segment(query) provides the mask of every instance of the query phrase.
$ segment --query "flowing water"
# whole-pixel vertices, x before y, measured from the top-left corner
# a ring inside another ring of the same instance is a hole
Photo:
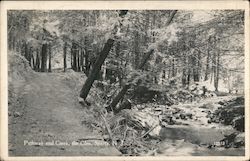
[[[179,156],[179,155],[196,156],[244,156],[244,147],[240,148],[226,148],[218,146],[214,147],[208,147],[211,145],[219,144],[221,140],[226,137],[223,135],[228,135],[236,131],[230,126],[225,126],[220,124],[214,123],[211,124],[207,123],[208,118],[206,117],[206,113],[204,113],[204,109],[199,108],[201,104],[205,104],[203,103],[177,105],[178,107],[183,109],[194,114],[195,118],[186,120],[177,120],[186,124],[178,125],[169,125],[161,129],[160,136],[162,141],[159,146],[158,155]],[[215,106],[210,109],[205,109],[212,111]],[[214,100],[207,100],[206,103],[210,101],[214,102]],[[217,98],[217,101],[221,99],[222,98]]]

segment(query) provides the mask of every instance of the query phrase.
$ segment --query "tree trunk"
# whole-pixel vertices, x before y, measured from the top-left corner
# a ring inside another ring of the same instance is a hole
[[[34,57],[32,52],[31,57],[31,66],[34,71],[35,69],[35,62]]]
[[[71,49],[72,55],[72,69],[75,71],[77,71],[77,47],[75,42],[72,42],[72,51]]]
[[[71,46],[71,52],[70,53],[71,57],[70,61],[71,65],[71,69],[73,69],[73,55],[72,57],[73,53],[73,48]]]
[[[80,55],[81,53],[80,48],[78,48],[77,53],[77,70],[79,73],[81,69],[80,64]]]
[[[219,79],[219,68],[220,58],[220,54],[218,51],[217,55],[217,59],[216,68],[216,79],[214,80],[215,82],[215,91],[218,91]]]
[[[145,31],[144,40],[144,44],[147,48],[148,46],[148,33],[147,32],[149,28],[149,24],[150,18],[149,20],[150,13],[148,12],[146,12],[145,25]]]
[[[215,89],[216,92],[216,88],[217,84],[216,86],[216,81],[217,77],[216,79],[217,74],[215,73],[217,73],[216,69],[217,63],[216,59],[217,61],[217,55],[215,50],[213,52],[212,65],[213,77],[213,81]],[[213,45],[213,49],[215,49],[215,44],[216,44],[215,37],[213,38],[214,40],[212,47]],[[211,79],[212,81],[212,78]]]
[[[106,60],[103,65],[102,70],[103,71],[102,74],[102,80],[104,80],[105,82],[106,78],[106,71],[107,73],[106,69],[107,71],[106,66],[107,68],[106,64]]]
[[[85,73],[88,77],[90,71],[90,67],[89,54],[89,49],[88,48],[89,42],[87,37],[85,37],[85,43],[84,43],[86,47],[85,50],[85,56],[84,54],[85,64],[84,62],[85,66]]]
[[[26,42],[25,41],[23,45],[24,47],[24,57],[28,60],[29,60],[28,57],[28,46]]]
[[[175,58],[173,58],[172,61],[172,77],[175,77]]]
[[[46,72],[47,68],[47,44],[43,44],[42,46],[41,59],[41,72]]]
[[[49,65],[48,72],[52,72],[51,65],[51,51],[52,53],[51,49],[51,45],[50,43],[48,49],[49,47],[48,55],[49,53]]]
[[[187,60],[187,57],[185,52],[186,52],[184,49],[183,57],[184,67],[182,69],[182,86],[185,87],[186,87],[187,83],[187,62],[186,64]],[[185,45],[184,48],[185,50]]]
[[[85,73],[84,64],[84,48],[81,48],[81,59],[80,63],[81,67],[81,71],[84,71]]]
[[[135,55],[134,64],[135,69],[138,69],[138,67],[140,60],[139,44],[139,35],[138,31],[134,31],[134,51]]]
[[[82,98],[86,101],[87,96],[94,81],[98,75],[101,69],[101,67],[105,60],[109,52],[113,46],[114,42],[114,39],[110,38],[109,38],[104,46],[103,50],[100,53],[94,64],[90,73],[89,74],[87,79],[80,92],[80,97]],[[119,17],[124,18],[128,10],[120,10]],[[115,34],[116,34],[118,30],[118,26],[115,26],[114,29],[113,35],[116,36]],[[121,28],[122,23],[120,22],[119,23]]]
[[[115,109],[116,106],[122,98],[123,98],[127,91],[131,86],[131,84],[126,84],[122,89],[112,101],[110,105],[107,108],[106,106],[107,111],[112,111],[110,110]],[[151,50],[147,53],[146,54],[143,60],[139,66],[138,65],[139,69],[142,69],[144,65],[145,65],[147,61],[150,57],[154,51],[153,49]]]
[[[187,84],[189,88],[190,83],[191,71],[189,68],[187,78]]]
[[[194,82],[199,82],[199,60],[200,62],[199,57],[199,53],[194,53],[193,62],[193,76]]]
[[[199,83],[202,71],[202,64],[201,60],[202,62],[201,57],[201,53],[199,50],[198,55],[198,65],[197,63],[198,67],[197,71],[198,69],[197,73],[198,72],[197,78],[199,78],[197,80]]]
[[[67,42],[64,43],[63,53],[64,57],[63,55],[64,61],[64,72],[66,72],[67,64]]]
[[[35,67],[35,71],[39,72],[40,68],[40,53],[38,49],[37,48],[36,54],[36,58]]]
[[[108,112],[112,111],[112,110],[116,111],[115,106],[116,108],[116,106],[122,98],[123,98],[127,91],[131,86],[131,84],[126,84],[122,89],[112,101],[110,105],[106,108]]]
[[[187,84],[188,88],[189,88],[191,81],[190,83],[191,79],[191,69],[190,65],[191,63],[191,59],[189,55],[188,57],[188,67],[187,80]]]
[[[210,53],[210,44],[211,38],[210,36],[208,40],[207,51],[207,56],[206,63],[205,76],[204,81],[207,81],[209,77],[210,71],[210,65],[209,67],[210,60],[210,56],[211,58]]]
[[[212,63],[213,63],[212,67],[213,73],[213,77],[214,83],[213,81],[215,89],[216,87],[216,82],[215,84],[216,76],[216,54],[214,51],[213,55],[213,59]]]
[[[29,48],[29,47],[25,42],[25,56],[28,61],[30,66],[31,66],[31,48]]]
[[[93,83],[96,78],[97,77],[102,65],[106,58],[109,52],[113,45],[114,41],[113,39],[108,39],[103,49],[100,53],[99,56],[96,61],[86,81],[82,88],[80,93],[80,97],[84,99],[85,101],[87,97],[91,87]]]

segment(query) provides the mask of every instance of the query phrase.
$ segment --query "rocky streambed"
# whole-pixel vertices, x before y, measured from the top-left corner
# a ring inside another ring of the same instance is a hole
[[[152,104],[144,104],[138,105],[129,110],[130,115],[137,114],[130,118],[139,121],[142,126],[146,127],[149,136],[156,148],[149,155],[196,155],[200,156],[204,155],[219,156],[244,155],[244,145],[245,141],[244,130],[244,121],[241,120],[244,118],[244,97],[226,96],[223,97],[215,97],[207,98],[199,102],[194,102],[169,106]]]

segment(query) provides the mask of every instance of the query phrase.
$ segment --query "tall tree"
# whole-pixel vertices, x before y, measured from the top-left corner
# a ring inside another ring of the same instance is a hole
[[[52,52],[52,47],[51,42],[48,46],[49,62],[48,72],[52,72],[51,65],[51,58],[52,54],[51,56]]]
[[[63,55],[64,69],[64,73],[66,71],[67,67],[67,43],[65,40],[63,48]]]
[[[116,113],[120,111],[121,110],[123,109],[120,108],[116,109],[116,107],[117,105],[124,96],[129,88],[130,88],[132,84],[131,83],[127,83],[114,98],[109,106],[106,107],[107,111],[111,111],[112,110]],[[144,66],[149,59],[152,54],[154,51],[154,49],[150,49],[150,51],[146,53],[143,59],[138,67],[138,69],[142,70]],[[177,10],[173,10],[175,11],[172,11],[168,20],[167,21],[166,25],[169,26],[172,21],[174,17],[177,12]]]
[[[211,58],[210,50],[211,36],[209,36],[207,46],[207,51],[206,64],[205,75],[204,80],[207,81],[209,77],[210,71],[210,58],[211,60],[210,56]]]
[[[47,70],[47,52],[48,48],[47,50],[48,46],[46,42],[45,44],[42,45],[41,58],[41,70],[39,71],[44,72],[48,71]]]
[[[115,40],[113,39],[115,38],[109,38],[105,44],[103,50],[100,52],[98,57],[95,62],[93,67],[87,79],[80,92],[80,97],[84,99],[86,102],[86,99],[93,83],[95,80],[101,69],[101,67],[105,60],[109,52],[113,46]],[[127,10],[121,10],[119,14],[119,17],[123,18],[127,13]],[[122,27],[117,25],[114,28],[114,37],[118,30],[118,26],[119,28]],[[120,24],[121,25],[121,22],[119,22]]]

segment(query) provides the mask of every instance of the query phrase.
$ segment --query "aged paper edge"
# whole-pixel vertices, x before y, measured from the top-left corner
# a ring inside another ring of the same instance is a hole
[[[249,128],[250,130],[249,121],[249,95],[250,91],[249,86],[249,13],[249,2],[245,1],[32,1],[0,1],[1,19],[1,28],[0,32],[1,38],[1,42],[0,46],[1,52],[0,56],[1,66],[1,83],[0,85],[1,97],[0,101],[1,105],[0,111],[1,116],[0,119],[1,135],[0,160],[8,161],[9,160],[17,161],[32,160],[81,160],[231,160],[250,160],[249,153]],[[7,47],[7,10],[22,10],[26,9],[29,10],[33,9],[38,10],[92,10],[96,9],[105,10],[124,9],[141,10],[161,10],[168,9],[191,10],[200,10],[223,9],[240,9],[245,10],[245,116],[245,135],[246,143],[245,156],[205,156],[175,156],[157,157],[159,156],[151,157],[109,157],[97,156],[93,157],[85,156],[80,157],[78,156],[56,157],[9,157],[8,154],[8,80]]]

